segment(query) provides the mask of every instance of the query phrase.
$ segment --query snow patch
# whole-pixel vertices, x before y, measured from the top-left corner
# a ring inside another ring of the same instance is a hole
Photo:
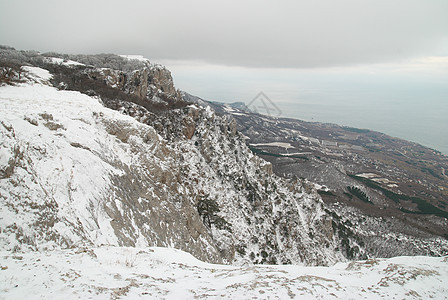
[[[279,147],[287,149],[292,149],[296,148],[289,143],[279,142],[272,142],[270,143],[266,143],[250,144],[252,146],[266,146]]]
[[[149,60],[143,56],[141,55],[118,55],[121,57],[125,58],[129,60],[136,60],[144,62],[149,62]]]
[[[29,73],[32,77],[32,79],[34,79],[39,83],[45,83],[52,79],[53,76],[48,70],[36,67],[26,66],[22,66],[22,69]]]
[[[85,66],[85,64],[77,62],[78,61],[69,60],[61,59],[63,58],[48,57],[47,59],[50,63],[62,65],[67,66]]]

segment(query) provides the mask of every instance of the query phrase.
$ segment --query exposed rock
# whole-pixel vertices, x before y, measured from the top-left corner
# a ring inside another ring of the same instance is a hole
[[[184,136],[188,139],[191,139],[193,136],[195,132],[195,127],[196,129],[195,123],[191,117],[187,117],[183,119],[182,127],[183,125],[183,132]]]
[[[157,66],[150,69],[150,75],[149,73],[150,83],[153,85],[158,88],[164,93],[170,96],[180,99],[180,92],[174,87],[173,80],[171,74],[166,68],[161,66]]]
[[[2,88],[0,95],[3,104],[7,106],[8,114],[1,114],[2,124],[0,128],[2,151],[12,152],[0,184],[0,196],[2,211],[0,244],[3,249],[45,249],[57,246],[68,247],[85,245],[148,246],[170,246],[185,250],[206,261],[222,262],[221,256],[209,234],[200,220],[189,194],[180,184],[179,154],[173,149],[150,127],[101,106],[97,100],[77,93],[58,92],[52,89],[26,85],[14,100],[6,96],[8,91]],[[45,125],[45,119],[36,127],[23,119],[23,114],[32,117],[40,113],[51,113],[53,122],[64,124],[65,131],[55,131]],[[45,99],[45,106],[32,98]],[[10,164],[15,167],[8,172]],[[22,105],[30,107],[27,111]],[[58,109],[63,104],[64,110]]]
[[[152,101],[159,101],[164,102],[167,98],[175,102],[182,101],[180,91],[176,90],[174,86],[171,74],[166,68],[159,65],[152,65],[148,63],[147,66],[141,69],[127,72],[123,71],[106,68],[99,69],[95,68],[85,70],[86,74],[92,79],[97,80],[101,80],[111,87],[121,90],[129,94],[134,95],[142,99],[146,99]]]

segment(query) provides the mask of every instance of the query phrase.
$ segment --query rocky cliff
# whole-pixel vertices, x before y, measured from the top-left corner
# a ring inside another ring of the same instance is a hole
[[[2,249],[37,249],[57,247],[67,248],[85,245],[154,246],[174,247],[191,253],[199,259],[212,262],[303,263],[314,265],[331,264],[349,257],[363,257],[363,249],[346,225],[324,208],[322,201],[311,183],[297,178],[286,180],[273,175],[271,165],[252,153],[237,130],[234,120],[216,115],[212,110],[183,102],[167,70],[161,67],[144,65],[140,70],[126,70],[75,64],[46,57],[35,67],[21,68],[28,76],[28,81],[17,86],[0,86],[0,100],[3,106],[0,117],[1,168],[0,195],[2,213],[0,239]],[[69,89],[83,91],[87,95]]]
[[[86,69],[86,73],[91,79],[104,81],[107,85],[143,99],[147,99],[153,101],[163,102],[166,98],[176,101],[181,101],[181,96],[179,91],[174,86],[171,74],[165,67],[158,65],[152,65],[148,63],[141,69],[126,72],[109,68],[98,68]]]

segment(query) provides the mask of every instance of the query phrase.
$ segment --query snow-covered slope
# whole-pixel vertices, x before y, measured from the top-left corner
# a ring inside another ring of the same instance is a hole
[[[83,245],[90,246],[108,245],[119,246],[170,246],[186,251],[203,260],[211,262],[223,262],[250,261],[254,263],[304,263],[312,265],[332,264],[345,259],[345,253],[363,253],[355,239],[348,237],[343,225],[326,212],[312,184],[297,179],[285,181],[272,174],[271,165],[253,154],[247,147],[231,120],[217,116],[210,110],[191,105],[156,115],[133,103],[119,101],[115,108],[124,113],[138,112],[135,119],[103,106],[100,99],[72,91],[63,91],[53,88],[50,83],[51,75],[43,69],[27,67],[29,83],[0,87],[0,135],[1,150],[0,183],[0,247],[6,250],[66,248]]]
[[[0,243],[2,249],[17,250],[22,248],[41,249],[85,245],[108,245],[145,246],[149,245],[172,246],[189,251],[202,259],[219,261],[219,257],[213,247],[211,239],[206,235],[193,239],[186,224],[186,219],[200,228],[201,221],[189,203],[185,201],[183,210],[175,208],[172,199],[183,198],[176,177],[179,171],[176,161],[177,155],[153,129],[115,111],[104,108],[98,99],[92,98],[78,92],[59,91],[52,87],[40,84],[24,84],[20,86],[0,86],[0,144],[1,148],[0,171]],[[46,73],[38,69],[33,69],[34,73]]]
[[[275,266],[229,266],[204,263],[195,259],[189,254],[175,249],[165,248],[100,247],[80,250],[56,250],[48,252],[31,252],[23,254],[13,254],[4,251],[0,251],[0,299],[29,299],[32,292],[33,298],[124,299],[195,299],[199,298],[240,299],[415,299],[446,299],[448,292],[448,258],[410,257],[400,257],[389,259],[376,259],[346,263],[340,263],[331,267]]]
[[[179,99],[168,70],[161,68],[122,71],[71,63],[67,65],[39,60],[44,69],[28,66],[22,68],[6,85],[0,86],[0,261],[0,292],[9,297],[25,297],[32,289],[38,296],[49,297],[67,293],[80,298],[97,295],[101,298],[175,296],[186,293],[192,297],[211,296],[246,297],[246,293],[263,298],[273,294],[281,296],[366,295],[363,291],[388,295],[438,295],[446,291],[438,286],[446,281],[446,261],[442,259],[396,259],[402,266],[394,260],[357,262],[325,268],[308,269],[299,265],[329,265],[364,256],[363,246],[351,229],[349,220],[325,208],[312,182],[297,178],[283,179],[273,174],[271,165],[250,151],[232,118],[217,116],[211,109],[188,104]],[[147,248],[156,246],[180,249],[203,261],[211,263],[233,263],[244,267],[209,265],[176,250]],[[433,281],[415,291],[410,289],[416,278]],[[288,267],[253,267],[253,264],[296,264]],[[85,93],[55,89],[53,84],[62,89],[77,88]],[[162,106],[152,105],[160,99],[164,101]],[[192,288],[178,288],[179,283]],[[362,291],[361,281],[367,282]],[[83,84],[96,89],[89,90]]]

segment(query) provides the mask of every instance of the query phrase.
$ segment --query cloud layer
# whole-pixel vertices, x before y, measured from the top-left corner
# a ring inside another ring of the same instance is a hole
[[[190,60],[213,64],[252,67],[294,68],[321,67],[397,61],[417,57],[447,55],[448,1],[442,0],[417,1],[407,0],[386,1],[382,0],[300,1],[220,1],[198,0],[188,1],[174,0],[160,1],[114,0],[104,1],[0,0],[0,44],[7,44],[20,49],[36,49],[40,51],[56,50],[61,52],[80,53],[114,52],[119,53],[142,54],[153,60]]]

